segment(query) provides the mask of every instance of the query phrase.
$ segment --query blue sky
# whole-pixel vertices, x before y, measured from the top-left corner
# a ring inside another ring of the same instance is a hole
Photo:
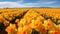
[[[20,8],[25,7],[60,7],[60,0],[0,0],[0,8],[8,8],[6,7],[11,8],[17,8],[22,7]]]

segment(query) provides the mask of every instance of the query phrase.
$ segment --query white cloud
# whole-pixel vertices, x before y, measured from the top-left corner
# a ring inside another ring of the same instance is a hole
[[[24,5],[14,2],[0,2],[0,6],[1,8],[4,7],[11,7],[9,8],[14,7],[26,7]]]
[[[22,7],[20,8],[25,7],[38,7],[47,6],[44,4],[48,4],[47,5],[56,3],[56,1],[52,1],[46,2],[42,2],[30,3],[23,3],[23,0],[19,0],[16,2],[5,2],[7,1],[3,2],[0,2],[0,8],[8,8],[6,7],[11,8],[18,8]]]
[[[45,2],[45,4],[53,4],[57,2],[55,1],[48,1],[50,2]]]
[[[0,2],[0,8],[4,8],[9,7],[9,8],[20,7],[34,7],[35,4],[31,4],[33,3],[29,4],[31,3],[23,4],[15,2]]]

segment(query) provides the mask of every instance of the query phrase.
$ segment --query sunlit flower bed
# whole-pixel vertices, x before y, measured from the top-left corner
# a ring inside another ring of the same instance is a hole
[[[60,34],[60,25],[59,22],[60,24],[60,19],[56,18],[54,18],[58,16],[56,15],[55,17],[50,16],[53,14],[46,14],[45,12],[45,15],[43,11],[43,13],[41,13],[35,10],[31,9],[29,10],[27,10],[23,12],[18,12],[20,11],[16,12],[12,12],[6,13],[0,15],[0,22],[3,23],[6,28],[5,27],[5,32],[6,30],[7,34]],[[12,14],[9,14],[10,13]]]

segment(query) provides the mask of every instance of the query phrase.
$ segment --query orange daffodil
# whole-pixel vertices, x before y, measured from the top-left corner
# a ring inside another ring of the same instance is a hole
[[[45,20],[43,25],[44,25],[46,29],[51,29],[49,28],[53,27],[53,22],[52,22],[49,20]]]
[[[26,22],[26,19],[22,19],[18,24],[18,27],[17,34],[30,34],[30,33],[32,30],[31,26],[27,24],[29,23]]]
[[[24,25],[24,27],[18,27],[17,34],[30,34],[32,30],[32,28],[30,26]]]
[[[41,26],[39,25],[43,25],[42,24],[40,21],[36,20],[33,19],[31,24],[30,24],[32,28],[36,28]]]
[[[49,34],[60,34],[60,32],[59,31],[54,29],[55,30],[51,30],[50,29]]]
[[[16,28],[15,24],[10,24],[6,29],[6,30],[8,33],[9,34],[13,34],[17,31]]]

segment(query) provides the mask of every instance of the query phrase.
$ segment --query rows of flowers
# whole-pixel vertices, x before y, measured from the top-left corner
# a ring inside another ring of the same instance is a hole
[[[14,10],[18,12],[13,12],[12,11],[7,13],[0,14],[0,22],[4,24],[4,27],[6,27],[5,30],[7,32],[7,34],[60,34],[60,24],[59,23],[60,23],[60,20],[58,18],[53,18],[52,15],[50,13],[48,13],[47,12],[45,13],[45,12],[40,13],[39,11],[32,9],[27,10],[26,8],[25,10],[22,9],[22,10],[18,10],[18,11],[17,10]],[[47,13],[47,14],[46,14]],[[53,14],[54,14],[54,13]],[[56,17],[56,16],[55,16]],[[1,26],[1,25],[0,26]],[[2,28],[1,28],[2,29]]]

